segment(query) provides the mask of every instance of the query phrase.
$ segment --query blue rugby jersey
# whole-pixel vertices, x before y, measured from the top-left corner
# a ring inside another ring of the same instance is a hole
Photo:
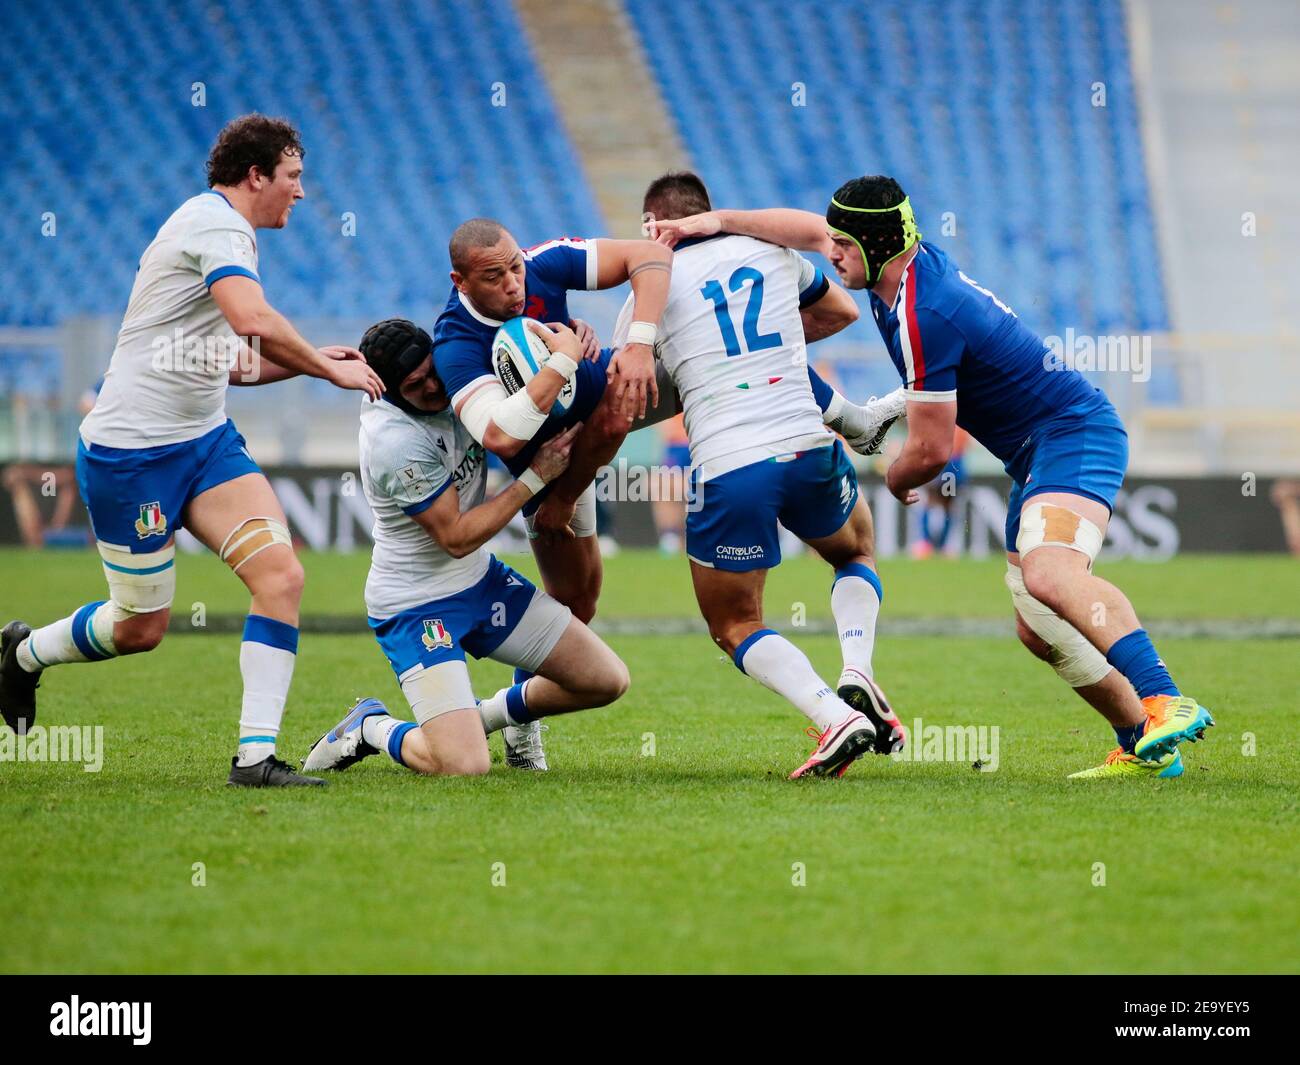
[[[957,423],[1006,464],[1040,426],[1058,419],[1086,418],[1106,409],[1114,412],[1106,395],[1078,372],[1059,364],[1045,344],[1000,299],[965,275],[941,250],[924,240],[906,269],[892,307],[870,292],[871,309],[889,354],[904,381],[906,398],[911,401],[957,401]]]

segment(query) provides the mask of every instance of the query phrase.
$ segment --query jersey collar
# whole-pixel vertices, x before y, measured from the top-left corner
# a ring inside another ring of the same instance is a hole
[[[909,260],[900,281],[893,304],[890,308],[890,313],[897,313],[901,299],[910,280],[914,282],[916,277],[908,275],[914,275],[913,269],[924,250],[919,240],[916,251]]]
[[[728,236],[733,235],[725,232],[719,232],[719,233],[706,236],[694,237],[678,241],[673,248],[674,252],[689,247]]]
[[[461,304],[472,317],[481,324],[495,328],[501,327],[504,322],[486,317],[477,310],[463,292],[457,289],[457,295]]]
[[[224,201],[233,209],[234,209],[233,205],[225,195],[216,189],[207,189],[204,193],[218,196]]]

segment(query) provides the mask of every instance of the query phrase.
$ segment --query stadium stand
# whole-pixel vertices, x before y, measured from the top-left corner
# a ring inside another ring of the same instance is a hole
[[[1031,4],[944,0],[924,4],[868,5],[846,0],[825,0],[810,20],[802,7],[775,0],[751,0],[744,19],[727,18],[717,4],[664,4],[658,0],[628,0],[628,10],[687,147],[719,204],[748,207],[782,204],[820,211],[839,181],[863,172],[891,172],[909,189],[924,235],[944,247],[978,279],[985,279],[1031,326],[1046,334],[1121,334],[1166,330],[1168,323],[1127,50],[1123,6],[1118,0]],[[1168,401],[1175,397],[1173,380],[1152,385]],[[1095,82],[1104,85],[1105,108],[1094,106]]]
[[[494,212],[523,238],[599,231],[599,214],[517,19],[509,4],[466,4],[443,0],[285,0],[274,5],[243,0],[207,5],[178,5],[162,0],[109,4],[96,0],[69,0],[43,8],[41,17],[10,20],[0,42],[0,131],[21,165],[0,172],[0,194],[22,224],[8,230],[6,255],[22,284],[0,288],[0,324],[53,324],[70,315],[121,315],[139,254],[171,209],[206,185],[202,163],[219,127],[233,115],[253,110],[286,115],[299,125],[307,148],[306,199],[285,232],[262,247],[262,266],[279,306],[292,316],[373,315],[376,307],[431,308],[444,300],[445,240],[456,223],[476,213]],[[495,71],[499,71],[508,106],[493,106]],[[54,211],[57,237],[42,236],[42,214]],[[356,237],[343,239],[344,212],[354,213]],[[201,81],[206,106],[190,106]]]

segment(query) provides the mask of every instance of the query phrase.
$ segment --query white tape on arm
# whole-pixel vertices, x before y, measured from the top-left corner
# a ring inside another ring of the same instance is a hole
[[[492,422],[497,407],[508,398],[506,391],[500,383],[494,379],[475,390],[463,404],[457,416],[478,443],[483,444],[487,429]]]
[[[543,367],[559,373],[566,381],[571,381],[578,369],[578,363],[565,353],[558,351],[551,353]]]
[[[518,483],[524,485],[529,491],[531,495],[535,495],[543,489],[547,482],[529,466],[517,479]]]
[[[547,420],[547,413],[538,409],[525,388],[520,390],[499,403],[493,413],[492,419],[500,430],[515,439],[529,441]]]
[[[653,348],[657,337],[658,327],[653,323],[641,321],[633,321],[629,327],[626,342],[630,344],[643,344]]]

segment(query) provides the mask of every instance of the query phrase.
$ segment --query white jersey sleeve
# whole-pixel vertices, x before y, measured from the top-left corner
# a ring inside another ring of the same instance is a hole
[[[184,255],[193,262],[206,288],[210,289],[217,280],[234,275],[247,277],[259,282],[257,249],[253,239],[236,221],[243,222],[243,218],[231,211],[228,215],[208,214],[184,235],[181,245]]]
[[[369,617],[386,618],[398,612],[454,595],[475,584],[487,570],[490,556],[483,547],[459,559],[449,555],[416,517],[430,508],[454,484],[461,514],[484,501],[486,488],[484,450],[449,410],[435,415],[415,417],[387,402],[363,400],[359,434],[360,468],[363,490],[374,517],[372,562],[364,591]]]
[[[414,516],[429,508],[452,482],[451,474],[432,439],[416,427],[407,430],[398,422],[391,425],[383,436],[373,440],[367,459],[369,480],[378,491],[392,500],[407,516]]]
[[[240,275],[260,281],[254,229],[221,194],[211,190],[190,198],[169,217],[142,255],[104,383],[94,407],[81,424],[81,436],[87,443],[129,449],[175,444],[199,438],[226,422],[225,399],[230,370],[238,363],[243,346],[210,293],[211,285],[225,276]]]

